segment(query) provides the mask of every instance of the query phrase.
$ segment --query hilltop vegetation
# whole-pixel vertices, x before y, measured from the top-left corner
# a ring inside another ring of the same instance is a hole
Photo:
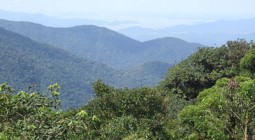
[[[34,91],[26,92],[22,91],[15,95],[12,95],[12,88],[5,84],[0,85],[0,101],[1,99],[0,114],[1,125],[0,128],[0,138],[19,139],[123,139],[127,140],[138,139],[238,139],[250,140],[255,138],[254,97],[255,90],[254,69],[254,53],[255,45],[244,40],[230,41],[224,46],[217,48],[202,48],[185,60],[179,63],[170,69],[164,80],[155,88],[147,88],[143,87],[134,89],[117,89],[106,84],[99,80],[93,84],[93,89],[96,97],[87,104],[79,108],[66,111],[58,110],[59,106],[59,85],[55,84],[48,87],[48,95]]]
[[[225,77],[231,78],[239,74],[240,70],[239,66],[240,60],[244,55],[250,48],[250,44],[243,40],[238,41],[230,41],[221,47],[217,48],[202,48],[192,55],[187,59],[181,62],[171,69],[169,71],[167,75],[161,84],[162,87],[172,91],[173,93],[182,95],[188,99],[192,99],[196,97],[200,91],[206,88],[213,86],[218,79]]]

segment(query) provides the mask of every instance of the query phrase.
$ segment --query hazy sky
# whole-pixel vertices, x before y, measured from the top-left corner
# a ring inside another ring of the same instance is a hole
[[[69,18],[88,18],[108,20],[124,20],[137,21],[152,26],[158,22],[162,24],[170,24],[171,21],[176,22],[199,22],[204,20],[231,19],[239,19],[255,17],[255,0],[0,0],[0,9],[10,11],[30,13],[39,13],[54,16]]]

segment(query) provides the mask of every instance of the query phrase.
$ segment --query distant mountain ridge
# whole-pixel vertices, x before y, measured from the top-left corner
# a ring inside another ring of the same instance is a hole
[[[93,97],[92,82],[101,79],[108,84],[117,87],[129,87],[150,86],[154,86],[163,78],[167,71],[171,66],[170,64],[159,62],[152,62],[140,65],[127,71],[120,72],[110,68],[103,64],[80,58],[62,49],[36,42],[28,38],[4,29],[0,28],[0,69],[0,83],[6,82],[19,90],[28,90],[28,87],[34,84],[38,86],[38,90],[46,89],[49,84],[59,83],[61,86],[61,93],[60,97],[62,101],[63,108],[77,107],[87,102]]]
[[[227,41],[230,40],[234,40],[238,38],[244,38],[248,40],[254,40],[254,36],[255,30],[253,27],[255,23],[255,18],[250,18],[252,19],[234,20],[222,20],[211,22],[203,23],[192,25],[179,25],[170,27],[166,27],[159,29],[155,29],[136,27],[129,27],[124,29],[120,29],[119,32],[128,36],[134,38],[138,40],[150,40],[156,38],[164,37],[169,36],[180,38],[186,40],[190,42],[198,42],[206,45],[213,46],[218,46],[223,44]]]
[[[161,40],[172,40],[169,42],[176,40],[182,41],[184,43],[173,44],[175,43],[169,43],[163,47],[160,43],[153,46],[149,44],[153,44],[154,41],[161,42],[157,40],[146,42],[140,42],[123,35],[114,31],[101,27],[86,25],[67,28],[55,28],[43,26],[42,25],[28,22],[17,22],[4,20],[0,20],[0,26],[6,29],[20,34],[29,37],[34,40],[40,42],[49,44],[66,50],[80,57],[83,57],[91,60],[100,62],[119,70],[127,69],[134,66],[151,61],[160,61],[166,63],[175,63],[175,62],[185,58],[193,52],[199,47],[204,47],[199,44],[192,44],[176,38],[166,38]],[[181,51],[177,51],[176,52],[177,48],[186,48]],[[187,51],[189,53],[183,53],[183,51]],[[160,51],[159,47],[164,48]],[[177,57],[178,53],[180,55]]]
[[[169,58],[175,58],[175,61],[171,61],[172,64],[177,62],[185,58],[185,57],[182,56],[188,56],[196,51],[198,47],[205,47],[200,44],[196,43],[188,43],[185,41],[184,40],[172,37],[163,37],[165,38],[160,38],[144,42],[143,43],[144,48],[146,51],[141,55],[144,55],[144,57],[149,56],[150,60],[147,62],[154,61],[158,61],[167,63],[168,62],[169,64]]]
[[[88,25],[65,28],[58,28],[48,27],[28,22],[17,22],[0,20],[0,44],[1,50],[0,55],[1,59],[0,78],[0,82],[7,82],[19,89],[25,90],[28,85],[37,84],[40,89],[45,89],[48,84],[59,83],[62,87],[63,94],[61,94],[61,99],[63,100],[64,108],[75,107],[85,103],[91,98],[93,98],[93,94],[91,85],[96,79],[101,79],[106,83],[112,86],[119,87],[127,87],[131,88],[143,86],[153,86],[162,80],[168,69],[174,64],[192,54],[199,47],[205,46],[195,43],[189,43],[183,40],[176,38],[167,37],[144,42],[140,42],[113,31],[106,28]]]
[[[76,25],[85,25],[83,24],[90,25],[104,26],[115,25],[120,25],[129,23],[133,23],[136,21],[108,21],[92,19],[76,18],[63,18],[48,16],[49,15],[38,14],[24,13],[7,11],[3,10],[0,10],[0,17],[3,19],[17,21],[28,21],[42,24],[46,26],[59,27],[70,27]]]

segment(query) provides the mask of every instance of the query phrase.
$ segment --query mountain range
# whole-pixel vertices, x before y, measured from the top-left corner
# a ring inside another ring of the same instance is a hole
[[[189,42],[197,42],[209,46],[220,46],[230,40],[235,40],[239,38],[245,39],[249,41],[255,39],[255,32],[253,26],[255,23],[255,18],[234,20],[208,20],[204,22],[195,23],[191,24],[185,24],[173,26],[163,27],[158,29],[148,28],[144,28],[139,26],[139,22],[133,21],[115,21],[117,20],[111,21],[100,20],[85,18],[65,18],[55,17],[39,14],[22,13],[0,10],[0,18],[15,21],[29,21],[35,23],[40,23],[40,24],[52,27],[71,27],[77,25],[94,25],[98,26],[109,27],[114,30],[136,40],[143,41],[141,42],[159,38],[168,37],[174,37],[179,38],[185,40]]]
[[[66,28],[59,28],[47,27],[42,25],[29,22],[16,22],[12,21],[0,20],[0,26],[6,29],[28,37],[36,41],[52,45],[56,47],[64,49],[80,57],[95,61],[100,62],[108,66],[118,70],[122,70],[151,61],[158,61],[166,63],[174,63],[181,60],[185,58],[197,49],[197,47],[204,47],[197,43],[188,43],[182,40],[175,38],[170,37],[143,42],[138,41],[106,28],[89,25],[78,26]]]
[[[190,25],[182,25],[160,28],[161,29],[156,29],[137,27],[130,27],[122,29],[119,30],[119,32],[128,36],[136,39],[141,41],[150,40],[155,38],[164,37],[168,36],[175,37],[186,40],[190,42],[197,42],[210,46],[219,46],[225,43],[226,41],[231,40],[235,40],[238,38],[243,38],[247,40],[251,40],[254,39],[255,35],[255,30],[253,27],[255,23],[255,18],[250,18],[252,19],[232,20],[221,20]]]
[[[70,106],[76,106],[88,101],[89,99],[93,97],[91,87],[92,82],[98,79],[101,79],[107,83],[111,84],[117,79],[118,73],[114,70],[101,63],[85,60],[87,59],[80,58],[62,49],[57,48],[49,45],[36,42],[28,38],[12,32],[6,30],[0,27],[0,66],[0,83],[6,82],[10,84],[15,86],[15,88],[25,90],[30,86],[34,84],[38,85],[38,90],[47,88],[45,87],[51,84],[58,83],[62,86],[61,91],[61,98],[64,104]]]
[[[63,108],[76,107],[89,101],[93,96],[91,84],[99,78],[109,85],[117,87],[128,87],[130,88],[142,86],[153,86],[161,80],[171,66],[195,52],[198,47],[205,47],[196,43],[189,43],[180,39],[167,37],[143,42],[138,41],[106,28],[88,25],[65,28],[55,28],[29,22],[17,22],[4,20],[0,20],[0,55],[1,59],[0,78],[0,82],[7,82],[19,89],[25,90],[33,84],[37,85],[38,90],[45,89],[49,84],[58,83],[62,86],[61,91],[61,99],[63,102]]]

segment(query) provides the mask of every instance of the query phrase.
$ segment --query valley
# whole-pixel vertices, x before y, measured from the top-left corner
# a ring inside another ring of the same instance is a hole
[[[18,89],[27,90],[28,87],[33,84],[37,85],[39,90],[45,89],[49,84],[58,83],[63,86],[62,91],[61,98],[64,108],[77,107],[93,99],[94,95],[91,87],[92,83],[99,79],[114,87],[125,88],[123,87],[134,88],[144,86],[152,87],[162,80],[170,67],[189,56],[198,48],[204,46],[196,43],[189,43],[179,39],[168,37],[144,42],[140,42],[105,28],[94,26],[79,26],[67,28],[58,28],[48,27],[38,24],[27,22],[19,22],[0,20],[1,34],[1,56],[3,60],[8,59],[2,62],[1,77],[0,81],[9,83]]]
[[[254,7],[255,1],[251,0],[234,1],[230,0],[219,1],[189,0],[146,0],[106,0],[74,0],[70,1],[50,0],[0,0],[0,140],[255,140],[255,42],[255,26]]]

